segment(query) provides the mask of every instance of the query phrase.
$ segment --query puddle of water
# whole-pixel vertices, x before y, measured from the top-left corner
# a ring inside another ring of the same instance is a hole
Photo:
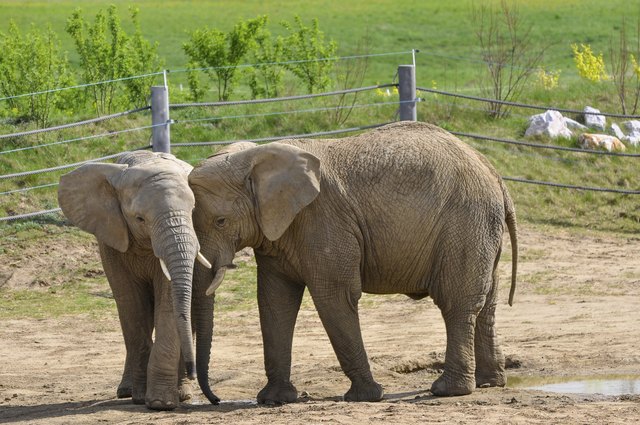
[[[529,389],[560,393],[598,394],[611,395],[640,394],[640,376],[616,375],[611,376],[567,377],[513,377],[509,379],[508,387]]]

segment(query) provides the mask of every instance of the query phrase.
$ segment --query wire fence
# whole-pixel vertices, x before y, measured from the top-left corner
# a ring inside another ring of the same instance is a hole
[[[223,115],[212,113],[208,116],[173,119],[158,123],[91,134],[25,146],[15,142],[23,138],[99,124],[138,114],[148,114],[153,111],[150,105],[104,116],[50,127],[0,135],[0,141],[11,141],[14,147],[0,151],[0,159],[17,153],[96,139],[106,139],[133,132],[149,132],[161,127],[177,126],[189,124],[218,122],[223,120],[257,118],[281,115],[306,114],[347,109],[384,107],[391,105],[400,108],[403,104],[420,102],[419,93],[427,93],[449,98],[460,98],[471,102],[498,103],[509,107],[542,110],[554,110],[565,113],[585,114],[585,112],[572,109],[505,101],[415,86],[415,97],[411,100],[401,100],[344,104],[329,106],[287,110]],[[235,106],[251,106],[260,104],[303,101],[312,99],[351,95],[378,90],[397,88],[397,82],[319,93],[262,99],[168,104],[168,110],[184,110],[197,107],[204,111]],[[579,154],[634,158],[640,155],[635,153],[601,151],[537,143],[463,132],[451,131],[459,137],[537,149],[561,151]],[[112,161],[127,152],[121,151],[99,157],[39,169],[18,171],[0,176],[0,182],[41,174],[63,171],[91,162]],[[397,120],[397,115],[384,123],[352,126],[345,128],[305,133],[262,137],[249,140],[259,144],[289,138],[321,137],[356,132],[381,126]],[[640,191],[615,188],[575,185],[510,176],[502,176],[506,181],[584,191],[606,192],[624,195],[638,195]],[[27,193],[31,191],[55,188],[58,181],[23,187],[13,187],[0,193],[0,197]],[[0,218],[0,222],[18,220],[59,213],[60,208],[50,208],[45,210],[15,214]],[[183,141],[170,144],[177,148],[231,144],[237,140],[212,140],[199,142]],[[26,97],[61,90],[82,89],[93,85],[111,83],[117,80],[113,80],[3,98],[0,101],[18,97]],[[412,53],[414,65],[416,50],[409,51],[323,59],[328,60],[345,60],[365,57],[395,55]],[[166,86],[167,74],[194,70],[167,71],[130,77],[135,78],[163,75]],[[615,118],[636,119],[640,116],[598,112],[598,115]],[[153,148],[149,145],[136,148],[132,150]],[[257,66],[253,64],[241,66]]]

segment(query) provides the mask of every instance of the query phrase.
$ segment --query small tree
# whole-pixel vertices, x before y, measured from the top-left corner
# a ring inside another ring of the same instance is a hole
[[[536,50],[532,48],[530,34],[531,26],[524,28],[516,5],[510,4],[505,0],[501,0],[499,11],[484,6],[472,8],[472,20],[475,27],[476,37],[480,45],[482,57],[486,64],[491,84],[488,88],[483,87],[487,94],[495,99],[503,101],[514,101],[518,99],[528,80],[538,67],[546,49]],[[498,118],[506,115],[508,109],[501,103],[489,102],[489,115]]]
[[[142,34],[138,18],[139,9],[135,7],[129,8],[132,23],[135,29],[134,33],[129,40],[126,51],[126,58],[123,73],[130,76],[142,75],[157,72],[164,66],[164,62],[160,58],[157,52],[158,43],[151,44]],[[150,89],[156,77],[152,76],[147,77],[130,79],[124,81],[127,91],[127,95],[130,104],[136,107],[144,106],[146,104]]]
[[[636,41],[635,45],[631,49],[627,31],[626,20],[623,18],[619,33],[617,45],[612,39],[610,43],[610,69],[612,78],[620,104],[622,114],[627,114],[628,112],[634,116],[637,112],[640,99],[640,68],[637,61],[640,56],[640,16],[638,20],[635,37]]]
[[[331,71],[334,64],[332,59],[337,50],[337,44],[333,41],[325,42],[323,33],[319,29],[318,20],[313,18],[311,27],[306,27],[298,15],[294,18],[295,26],[287,22],[282,22],[282,26],[290,33],[284,39],[283,58],[287,62],[284,66],[305,83],[308,93],[313,93],[324,89],[331,84]]]
[[[284,69],[280,63],[282,58],[284,42],[282,37],[273,38],[270,32],[265,28],[261,28],[255,38],[255,45],[253,51],[253,57],[255,64],[248,72],[249,82],[252,98],[264,97],[266,98],[278,96],[281,88]]]
[[[355,58],[338,62],[334,67],[335,83],[339,90],[345,90],[362,85],[368,68],[369,38],[365,37],[361,41],[357,43],[356,52],[356,56],[361,56]],[[343,93],[337,97],[337,108],[332,111],[332,119],[335,124],[340,125],[344,124],[348,119],[352,112],[358,97],[358,93],[347,94]]]
[[[9,108],[9,115],[22,120],[33,120],[43,127],[47,126],[52,111],[56,108],[62,108],[65,96],[63,92],[51,90],[72,85],[72,76],[70,72],[67,57],[61,53],[58,39],[50,28],[43,32],[33,26],[29,32],[23,36],[14,22],[11,21],[7,35],[0,33],[0,87],[0,96],[9,97],[6,101]],[[20,95],[42,92],[43,93],[25,97]]]
[[[216,29],[203,28],[195,30],[191,35],[190,41],[182,45],[190,60],[190,67],[204,67],[204,72],[217,82],[219,100],[227,101],[233,91],[236,75],[237,67],[245,56],[255,43],[256,34],[267,24],[267,17],[263,16],[237,23],[231,31],[226,34]],[[201,87],[197,76],[191,74],[188,79],[193,98],[197,100],[203,95],[205,89]]]
[[[95,17],[93,26],[86,22],[82,16],[81,10],[77,9],[67,21],[66,30],[74,40],[82,69],[82,77],[85,83],[107,82],[93,85],[87,88],[98,114],[109,113],[118,101],[117,95],[119,86],[113,80],[149,73],[158,70],[160,61],[156,52],[158,45],[152,45],[142,37],[137,17],[138,9],[130,9],[131,18],[136,30],[132,38],[122,29],[116,6],[111,5],[106,12],[100,10]],[[126,97],[130,104],[138,106],[145,103],[148,95],[148,90],[154,78],[149,77],[138,80],[134,79],[126,81],[124,85],[128,90]]]

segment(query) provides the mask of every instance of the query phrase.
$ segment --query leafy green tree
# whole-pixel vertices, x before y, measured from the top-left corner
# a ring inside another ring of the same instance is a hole
[[[185,52],[190,58],[190,66],[194,68],[199,67],[213,80],[217,82],[218,96],[219,100],[227,101],[232,93],[237,77],[236,72],[241,61],[255,44],[255,39],[260,30],[266,26],[268,16],[262,16],[256,18],[238,22],[231,31],[225,34],[219,30],[208,28],[198,29],[191,33],[190,41],[183,45]],[[206,89],[200,85],[199,79],[192,72],[188,79],[193,98],[197,100],[202,97]]]
[[[251,92],[253,98],[263,97],[268,98],[278,96],[281,88],[284,69],[281,64],[284,44],[282,37],[273,38],[271,34],[266,28],[262,28],[256,35],[255,40],[255,45],[253,51],[253,58],[255,65],[248,70],[249,80],[249,85]]]
[[[313,19],[310,28],[304,25],[300,17],[296,16],[294,20],[295,25],[285,22],[280,23],[290,33],[284,38],[283,51],[283,58],[287,61],[284,66],[304,83],[309,93],[320,91],[331,85],[331,71],[334,64],[332,60],[337,50],[337,43],[333,41],[325,42],[323,32],[319,30],[318,19]]]
[[[141,34],[138,19],[138,9],[130,9],[131,19],[136,31],[131,38],[122,28],[116,6],[111,5],[106,12],[99,10],[92,25],[85,21],[80,9],[75,10],[67,22],[66,30],[74,40],[82,69],[82,77],[85,83],[107,82],[89,86],[88,90],[98,114],[109,113],[116,104],[126,102],[118,97],[122,86],[112,81],[153,72],[158,70],[161,64],[157,54],[157,45],[151,45]],[[143,78],[126,80],[123,86],[128,89],[125,96],[130,105],[139,106],[145,103],[153,80],[153,76]]]
[[[52,110],[64,108],[65,96],[63,92],[50,90],[71,85],[73,80],[67,57],[61,53],[59,41],[51,29],[41,31],[34,27],[23,36],[14,22],[11,22],[7,34],[0,33],[0,91],[0,96],[7,97],[8,115],[20,120],[35,121],[42,127],[46,127],[49,121]],[[29,96],[20,95],[42,92]]]

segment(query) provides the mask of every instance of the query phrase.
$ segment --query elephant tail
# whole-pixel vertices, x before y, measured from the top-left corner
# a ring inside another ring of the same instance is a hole
[[[509,233],[512,251],[512,269],[511,284],[508,303],[512,307],[516,286],[516,281],[518,257],[518,248],[516,216],[514,204],[503,181],[501,179],[501,184],[504,198],[505,210],[505,220]]]

